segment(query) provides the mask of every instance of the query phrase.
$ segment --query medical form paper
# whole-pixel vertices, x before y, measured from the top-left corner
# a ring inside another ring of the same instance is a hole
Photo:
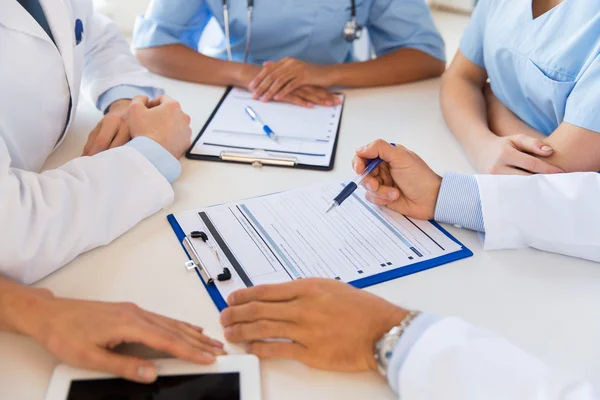
[[[235,290],[260,284],[279,283],[310,277],[331,278],[362,287],[473,255],[435,223],[411,219],[385,208],[376,206],[366,201],[364,189],[360,188],[340,207],[326,215],[323,211],[343,186],[338,184],[294,190],[176,214],[174,216],[185,234],[198,230],[203,231],[209,236],[208,246],[199,239],[192,243],[214,278],[226,267],[231,270],[233,277],[229,282],[214,282],[224,299]],[[218,249],[219,257],[215,256],[214,249]]]
[[[232,88],[226,96],[191,148],[190,154],[219,157],[222,151],[246,151],[263,150],[269,154],[294,158],[301,164],[325,167],[330,165],[341,119],[342,105],[327,107],[316,106],[312,108],[307,108],[289,104],[276,102],[265,103],[252,99],[252,94],[244,89]],[[244,110],[249,105],[275,133],[278,141],[273,141],[266,136],[260,125],[250,119]]]

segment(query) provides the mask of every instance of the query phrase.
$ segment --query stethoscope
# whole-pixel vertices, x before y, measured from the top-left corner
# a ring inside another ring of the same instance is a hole
[[[356,20],[356,0],[351,0],[351,18],[345,25],[343,31],[343,38],[348,42],[352,42],[361,38],[362,34],[363,28]],[[232,56],[230,35],[229,22],[228,0],[223,0],[224,30],[226,41],[226,48],[228,60],[233,61]],[[251,39],[251,30],[253,11],[253,0],[247,0],[247,29],[244,59],[244,63],[247,62],[249,54]]]

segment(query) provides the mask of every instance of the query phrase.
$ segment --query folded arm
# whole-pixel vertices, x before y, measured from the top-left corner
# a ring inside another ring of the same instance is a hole
[[[543,159],[548,162],[560,168],[566,172],[595,172],[600,171],[600,157],[596,156],[600,153],[600,133],[566,122],[561,123],[557,129],[548,137],[539,132],[523,121],[496,98],[490,88],[486,87],[485,94],[490,129],[498,136],[505,137],[520,134],[524,134],[536,139],[542,140],[554,149],[553,154]]]
[[[96,247],[107,244],[128,230],[144,218],[154,213],[171,202],[173,198],[173,192],[169,183],[146,157],[132,146],[127,146],[109,150],[92,157],[74,159],[58,169],[44,172],[40,174],[11,167],[11,159],[4,142],[0,139],[0,220],[2,224],[3,239],[0,248],[0,273],[24,283],[32,283],[51,273],[81,253]]]

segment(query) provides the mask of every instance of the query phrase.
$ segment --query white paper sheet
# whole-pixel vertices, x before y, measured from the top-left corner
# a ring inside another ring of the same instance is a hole
[[[324,277],[350,282],[459,251],[462,247],[428,221],[413,220],[384,208],[372,205],[364,199],[364,191],[359,189],[338,208],[325,215],[324,211],[343,186],[337,184],[301,189],[175,214],[176,219],[185,233],[200,229],[208,234],[211,247],[198,240],[194,240],[194,246],[213,277],[222,272],[224,265],[232,271],[233,280],[215,283],[225,299],[229,293],[244,287],[268,283],[280,283],[306,277]],[[218,248],[220,263],[210,247]],[[225,245],[219,247],[219,239]]]
[[[274,102],[265,103],[251,99],[251,93],[242,89],[234,88],[230,92],[192,150],[192,154],[219,156],[224,151],[246,152],[257,149],[266,151],[275,156],[295,158],[302,164],[320,166],[329,166],[341,117],[342,106],[305,108],[289,104]],[[252,107],[260,117],[277,135],[277,143],[266,136],[259,125],[251,120],[244,110],[246,106]]]

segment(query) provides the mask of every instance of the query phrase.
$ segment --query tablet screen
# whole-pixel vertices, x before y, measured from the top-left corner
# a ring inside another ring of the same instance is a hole
[[[74,380],[71,384],[67,400],[195,400],[240,400],[240,373],[217,373],[212,374],[179,375],[159,377],[156,382],[148,385],[136,383],[120,379]]]

